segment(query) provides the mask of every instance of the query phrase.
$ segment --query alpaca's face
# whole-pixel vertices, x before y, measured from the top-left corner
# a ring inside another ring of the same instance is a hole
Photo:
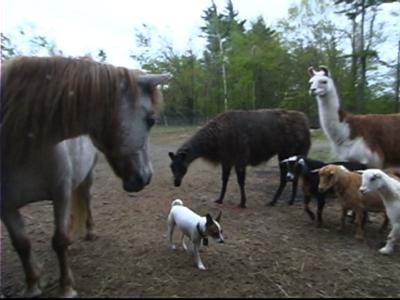
[[[315,96],[323,96],[327,94],[330,90],[332,85],[332,79],[328,76],[322,71],[318,72],[314,72],[314,76],[312,76],[309,82],[310,83],[310,87],[309,91],[310,95]]]

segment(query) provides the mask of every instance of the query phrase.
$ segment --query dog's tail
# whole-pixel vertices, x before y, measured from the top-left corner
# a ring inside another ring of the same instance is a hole
[[[176,199],[172,202],[171,206],[173,206],[178,205],[183,206],[183,201],[179,199]]]

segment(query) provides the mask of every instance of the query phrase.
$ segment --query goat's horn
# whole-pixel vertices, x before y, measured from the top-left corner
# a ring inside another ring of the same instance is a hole
[[[364,170],[357,170],[353,171],[356,172],[360,174],[363,174],[364,172]]]
[[[316,169],[310,171],[313,173],[318,173],[320,169],[320,168]]]

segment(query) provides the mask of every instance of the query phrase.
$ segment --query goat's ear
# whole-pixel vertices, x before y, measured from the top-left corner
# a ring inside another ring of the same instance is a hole
[[[214,219],[219,223],[221,218],[222,212],[220,209],[218,216]]]
[[[323,65],[321,65],[320,67],[319,65],[320,71],[321,69],[324,73],[324,75],[329,77],[330,76],[329,71],[327,67]]]
[[[168,154],[171,160],[174,160],[175,156],[176,155],[172,152],[169,152]]]
[[[313,77],[315,75],[315,71],[313,67],[311,65],[308,69],[308,75],[309,73],[310,77]]]
[[[317,169],[311,170],[311,173],[318,173],[320,169],[321,168]]]

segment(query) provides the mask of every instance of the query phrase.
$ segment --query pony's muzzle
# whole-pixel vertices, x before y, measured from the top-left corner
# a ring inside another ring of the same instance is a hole
[[[174,185],[175,187],[179,187],[181,184],[181,180],[179,179],[174,179]]]
[[[132,180],[124,180],[123,183],[123,189],[128,192],[137,192],[143,190],[146,185],[150,184],[152,175],[150,172],[149,174],[148,174],[144,176],[137,176]]]

